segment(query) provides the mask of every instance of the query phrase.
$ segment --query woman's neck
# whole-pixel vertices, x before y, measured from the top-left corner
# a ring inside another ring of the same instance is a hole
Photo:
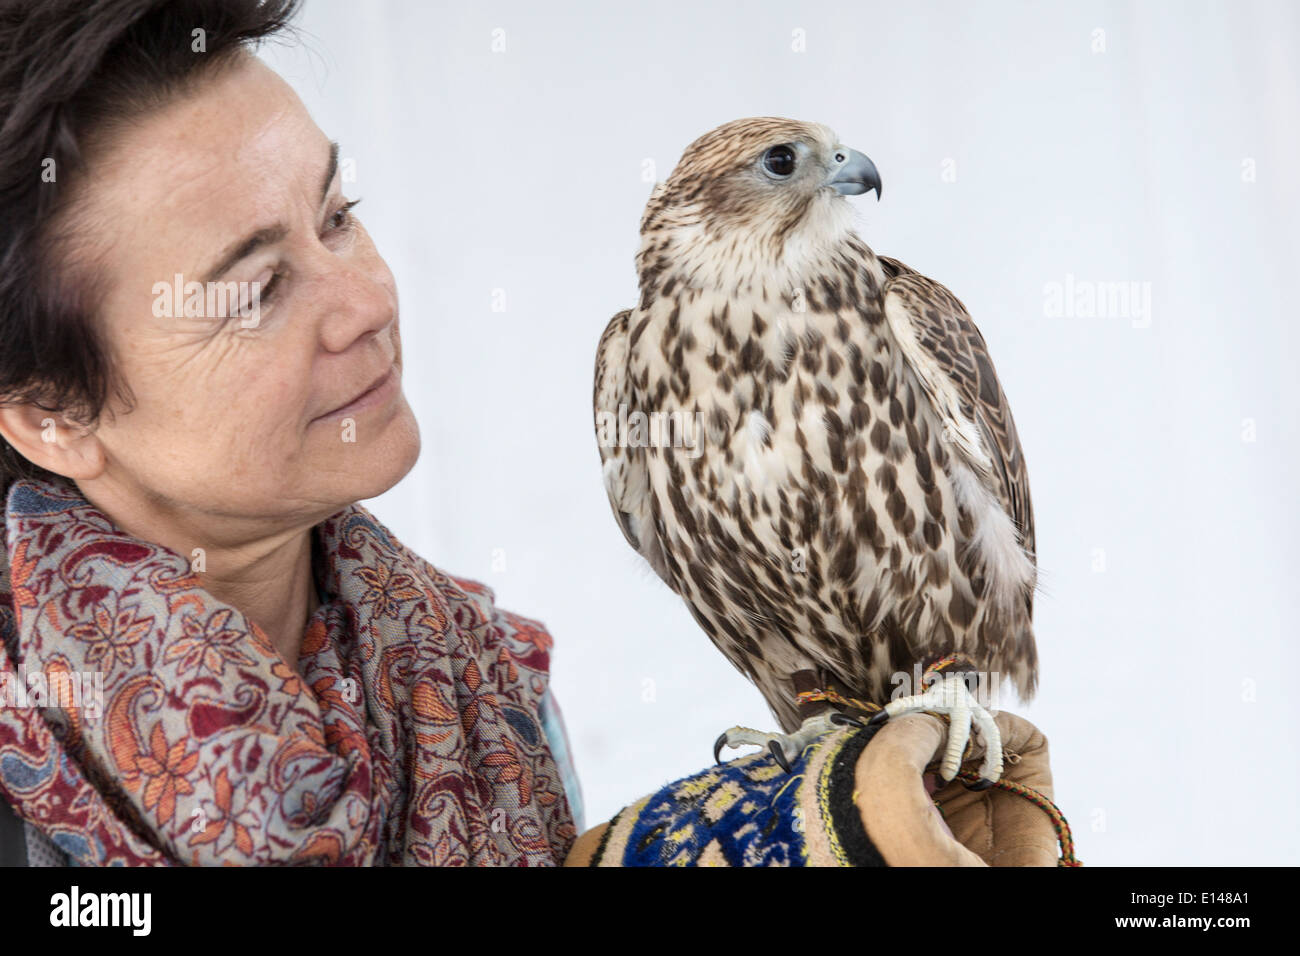
[[[82,492],[122,530],[144,541],[162,544],[190,560],[205,589],[218,599],[234,607],[259,626],[289,666],[296,669],[302,640],[308,620],[319,606],[312,565],[312,528],[286,530],[259,537],[250,529],[237,529],[227,520],[214,521],[209,527],[194,512],[163,508],[158,501],[145,508],[128,496],[111,496],[114,500],[94,501],[83,486]]]
[[[219,599],[239,609],[260,627],[289,666],[296,669],[302,640],[307,623],[319,605],[312,569],[311,533],[309,529],[297,539],[251,561],[239,554],[217,554],[215,564],[209,558],[208,571],[203,577],[206,589]]]

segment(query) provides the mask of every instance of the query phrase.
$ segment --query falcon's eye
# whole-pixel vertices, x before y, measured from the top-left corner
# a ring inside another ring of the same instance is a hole
[[[771,148],[765,153],[762,162],[766,171],[775,177],[783,179],[791,176],[795,168],[795,151],[788,145],[782,144]]]

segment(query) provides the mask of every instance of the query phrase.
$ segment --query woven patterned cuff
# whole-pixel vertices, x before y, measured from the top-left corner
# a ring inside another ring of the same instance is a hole
[[[620,812],[611,822],[589,865],[598,866],[885,866],[884,861],[866,834],[855,799],[855,771],[859,756],[877,728],[848,728],[826,735],[804,750],[787,775],[765,752],[748,755],[672,783]]]

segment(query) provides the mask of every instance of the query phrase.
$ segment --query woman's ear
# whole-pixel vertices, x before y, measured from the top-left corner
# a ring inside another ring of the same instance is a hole
[[[63,414],[32,404],[0,405],[0,434],[23,457],[47,471],[75,480],[88,480],[99,476],[106,466],[103,447],[93,429],[74,421]]]

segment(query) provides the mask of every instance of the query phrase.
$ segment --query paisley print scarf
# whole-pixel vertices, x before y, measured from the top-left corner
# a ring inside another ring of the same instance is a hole
[[[562,862],[575,836],[573,816],[538,714],[548,681],[550,637],[541,625],[495,608],[490,589],[445,575],[406,548],[362,506],[354,504],[313,528],[313,572],[323,602],[308,621],[297,669],[289,667],[257,624],[207,592],[187,557],[125,534],[73,486],[41,480],[17,480],[6,495],[6,549],[0,550],[0,694],[0,795],[80,865],[554,865]]]

